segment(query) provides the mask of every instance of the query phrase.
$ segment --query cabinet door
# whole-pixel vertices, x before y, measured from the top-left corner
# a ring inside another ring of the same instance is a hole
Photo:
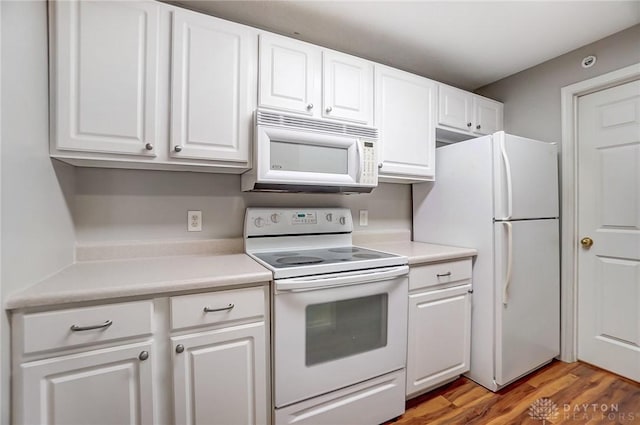
[[[321,50],[316,46],[290,39],[267,34],[261,34],[259,50],[259,106],[267,107],[319,117],[321,78]]]
[[[373,121],[373,64],[362,59],[332,51],[324,51],[323,56],[323,117],[327,118],[347,120],[367,125]]]
[[[474,99],[474,133],[485,135],[494,133],[503,129],[503,104],[492,100],[476,96]]]
[[[376,93],[375,108],[375,124],[380,132],[379,164],[381,177],[397,178],[398,180],[409,179],[407,182],[433,179],[435,172],[435,146],[434,115],[436,83],[422,77],[384,66],[375,66]]]
[[[172,338],[174,367],[175,423],[193,425],[266,424],[269,407],[267,403],[265,325],[263,321],[243,325],[181,336]]]
[[[172,64],[171,86],[172,96],[171,138],[170,155],[176,158],[184,158],[241,162],[248,163],[253,111],[255,107],[255,59],[257,52],[257,35],[248,27],[192,12],[176,9],[173,13]]]
[[[409,320],[406,394],[408,396],[431,389],[469,370],[470,347],[471,284],[440,290],[423,292],[409,295]]]
[[[438,105],[438,124],[451,127],[462,130],[471,131],[473,124],[473,94],[456,88],[440,84],[439,86]]]
[[[110,424],[153,424],[152,368],[151,359],[143,360],[139,358],[142,352],[151,353],[151,343],[143,343],[116,347],[26,363],[20,365],[20,379],[21,397],[17,414],[17,423],[32,424],[60,425],[77,424],[89,425]]]
[[[159,5],[153,2],[87,1],[70,0],[51,2],[52,109],[52,130],[56,149],[63,150],[153,156],[156,136],[156,103],[158,58],[157,54]]]

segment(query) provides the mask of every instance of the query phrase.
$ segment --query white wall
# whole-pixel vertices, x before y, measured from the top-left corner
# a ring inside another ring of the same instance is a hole
[[[110,242],[140,240],[195,239],[235,238],[242,236],[245,207],[253,206],[325,207],[338,206],[351,208],[356,222],[356,230],[398,230],[411,231],[411,194],[410,185],[382,184],[370,194],[351,195],[311,194],[244,193],[240,191],[240,176],[196,173],[99,169],[82,168],[77,170],[77,182],[73,213],[78,243]],[[186,232],[187,210],[201,210],[203,214],[203,232]],[[369,209],[369,227],[361,228],[357,225],[358,209]]]
[[[1,59],[2,67],[1,84],[1,133],[2,153],[0,167],[1,200],[0,295],[3,305],[7,294],[36,282],[73,261],[74,230],[69,207],[70,196],[74,183],[74,170],[67,166],[53,166],[48,156],[48,107],[47,18],[46,1],[1,1]],[[8,316],[2,313],[0,338],[0,390],[1,396],[0,423],[9,424],[9,347]]]
[[[476,90],[480,94],[504,102],[504,126],[506,131],[523,136],[548,141],[561,142],[561,114],[560,91],[562,87],[640,62],[640,24],[521,72]],[[589,55],[597,55],[597,63],[591,68],[585,69],[581,68],[581,59]]]

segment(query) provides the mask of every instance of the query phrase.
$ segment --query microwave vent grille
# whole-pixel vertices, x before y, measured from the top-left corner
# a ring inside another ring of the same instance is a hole
[[[287,115],[262,111],[257,111],[257,124],[282,127],[287,128],[294,128],[302,130],[325,132],[325,133],[346,135],[360,137],[377,140],[378,136],[378,130],[374,128],[319,120],[310,118]]]

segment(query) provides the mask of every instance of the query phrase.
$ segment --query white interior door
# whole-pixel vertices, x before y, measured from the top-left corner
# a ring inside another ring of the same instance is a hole
[[[500,385],[506,384],[552,359],[559,354],[560,329],[559,240],[558,219],[495,222],[495,251],[496,355],[495,381]]]
[[[635,81],[581,97],[578,101],[578,220],[580,238],[591,238],[593,246],[589,246],[589,240],[585,241],[578,255],[578,358],[640,382],[640,176],[638,172],[640,161],[640,81]]]

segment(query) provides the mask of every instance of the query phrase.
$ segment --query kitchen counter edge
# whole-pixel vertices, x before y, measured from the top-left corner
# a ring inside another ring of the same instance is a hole
[[[131,297],[154,297],[175,295],[185,292],[195,292],[216,291],[269,284],[272,279],[272,273],[245,254],[231,254],[227,255],[215,255],[163,257],[122,260],[88,261],[74,263],[38,283],[9,295],[5,301],[4,310],[14,310],[49,307],[64,308],[71,304],[96,301],[109,301]]]
[[[409,266],[413,266],[430,263],[472,257],[477,255],[477,250],[473,248],[458,247],[427,243],[411,241],[393,241],[389,242],[381,242],[362,244],[363,247],[395,254],[407,257]]]

